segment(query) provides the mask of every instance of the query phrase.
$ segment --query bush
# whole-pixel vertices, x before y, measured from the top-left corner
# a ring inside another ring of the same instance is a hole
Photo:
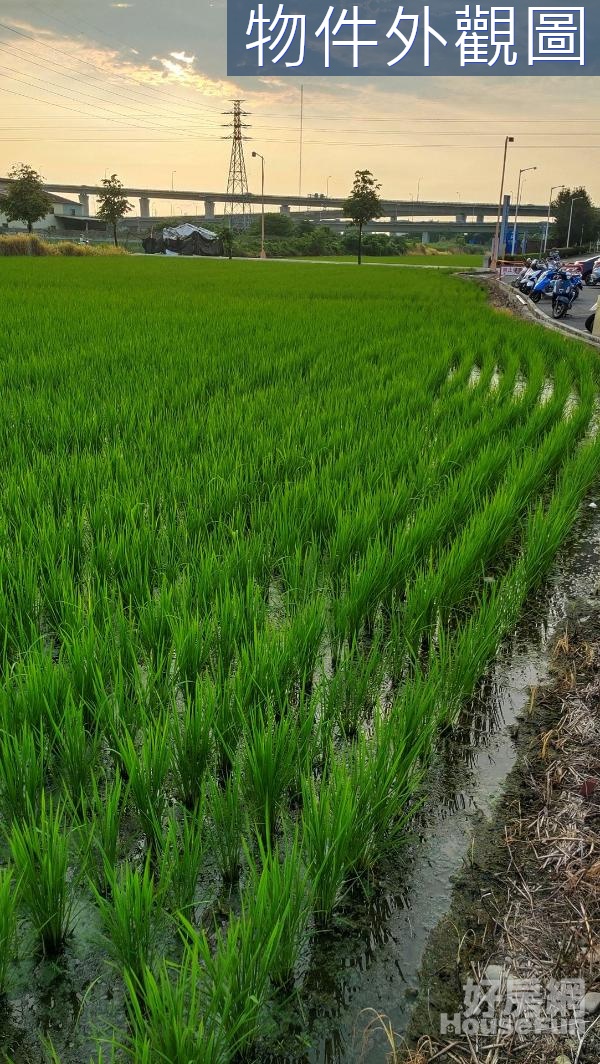
[[[13,256],[37,256],[92,257],[110,255],[124,255],[129,254],[122,248],[115,248],[111,245],[104,244],[96,245],[79,244],[69,241],[62,241],[54,243],[42,240],[38,235],[15,234],[0,237],[0,257]]]

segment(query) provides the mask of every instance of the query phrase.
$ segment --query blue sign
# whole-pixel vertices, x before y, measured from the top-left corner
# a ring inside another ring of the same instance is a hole
[[[392,0],[363,0],[351,5],[329,4],[314,0],[227,0],[229,76],[438,76],[564,76],[600,74],[600,4],[594,0],[575,6],[555,2],[535,6],[526,0],[516,0],[506,7],[450,0],[432,0],[428,5],[412,1],[400,5]]]

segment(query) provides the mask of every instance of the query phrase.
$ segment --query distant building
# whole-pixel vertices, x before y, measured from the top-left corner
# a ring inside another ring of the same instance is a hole
[[[85,218],[83,206],[79,203],[55,194],[48,194],[53,206],[52,212],[34,224],[33,231],[46,231],[54,229],[62,232],[69,228],[69,219]],[[4,190],[0,188],[0,232],[26,231],[27,227],[22,221],[8,222],[2,211],[2,201],[4,197]],[[78,227],[83,228],[82,224]]]

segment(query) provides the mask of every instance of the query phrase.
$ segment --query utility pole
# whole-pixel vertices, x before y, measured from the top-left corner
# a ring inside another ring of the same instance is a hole
[[[505,139],[502,171],[499,200],[497,218],[492,253],[491,268],[496,271],[500,248],[500,227],[503,201],[505,176],[508,144],[513,143],[515,138],[508,135]]]
[[[302,164],[303,142],[303,85],[301,85],[300,90],[300,129],[299,152],[299,188],[298,195],[302,196]]]
[[[227,198],[224,208],[224,215],[230,215],[230,228],[232,217],[237,213],[242,213],[242,228],[248,224],[252,212],[251,205],[248,201],[248,185],[243,146],[244,140],[249,139],[244,135],[243,130],[249,128],[249,124],[243,122],[242,118],[246,117],[251,113],[242,110],[243,99],[234,99],[233,104],[233,111],[223,112],[223,114],[232,116],[232,121],[224,124],[227,128],[232,128],[232,133],[222,139],[232,140],[232,145],[227,190]]]

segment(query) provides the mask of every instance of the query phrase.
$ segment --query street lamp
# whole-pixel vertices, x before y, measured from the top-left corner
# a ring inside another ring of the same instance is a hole
[[[334,175],[328,175],[326,181],[326,196],[328,199],[329,195],[329,182],[331,178]]]
[[[260,256],[262,259],[266,258],[265,245],[264,247],[265,229],[264,195],[264,165],[265,161],[263,156],[259,153],[255,151],[252,151],[252,157],[261,159],[261,251]]]
[[[505,139],[503,164],[501,180],[499,201],[496,224],[491,264],[492,269],[496,269],[499,253],[500,222],[503,204],[504,184],[508,144],[514,142],[515,138],[508,135]]]
[[[417,203],[419,202],[420,188],[420,184],[422,179],[420,176],[418,180],[417,191]]]
[[[549,232],[550,216],[553,199],[553,192],[557,190],[564,189],[566,186],[564,184],[557,186],[553,186],[550,191],[550,195],[548,209],[547,221],[545,235],[544,245],[543,249],[543,253],[546,255]]]
[[[512,253],[515,254],[516,250],[517,224],[520,201],[521,185],[521,179],[523,174],[538,169],[534,166],[532,167],[524,168],[520,169],[518,183],[517,200],[515,210],[515,216],[513,230]]]
[[[570,245],[570,241],[572,222],[573,212],[573,208],[574,202],[585,198],[581,196],[576,197],[572,197],[571,200],[570,215],[568,232],[567,243],[567,252]]]
[[[173,170],[171,176],[171,188],[173,192],[174,190],[174,177],[177,171]],[[171,201],[170,208],[170,212],[172,216],[173,213],[173,204]]]

